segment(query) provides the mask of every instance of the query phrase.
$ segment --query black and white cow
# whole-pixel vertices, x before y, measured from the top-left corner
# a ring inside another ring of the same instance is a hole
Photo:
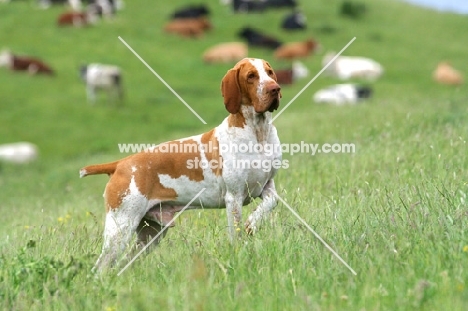
[[[95,63],[81,66],[80,71],[81,78],[85,81],[88,101],[92,104],[94,104],[96,100],[96,92],[100,90],[105,90],[108,94],[109,100],[113,100],[117,99],[120,103],[123,99],[122,72],[118,66]]]
[[[349,83],[350,84],[338,84],[327,87],[318,91],[314,94],[313,99],[316,103],[323,103],[330,104],[338,106],[349,104],[353,105],[358,103],[365,99],[371,98],[372,94],[372,90],[370,86],[353,84]]]

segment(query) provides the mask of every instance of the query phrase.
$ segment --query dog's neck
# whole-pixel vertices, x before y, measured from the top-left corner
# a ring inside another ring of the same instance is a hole
[[[270,121],[271,123],[272,116],[271,112],[258,113],[254,110],[253,106],[242,105],[240,110],[235,114],[231,114],[228,118],[228,124],[232,127],[249,128],[257,138],[257,142],[262,143],[266,142],[268,138],[271,126]]]

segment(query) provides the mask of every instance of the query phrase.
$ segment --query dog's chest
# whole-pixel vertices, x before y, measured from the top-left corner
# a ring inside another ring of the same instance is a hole
[[[271,126],[261,130],[249,127],[241,128],[226,128],[220,127],[218,134],[218,138],[220,142],[220,154],[223,159],[223,178],[227,185],[243,183],[247,188],[250,194],[255,197],[259,195],[267,181],[273,178],[281,164],[282,155],[280,142],[275,127]]]

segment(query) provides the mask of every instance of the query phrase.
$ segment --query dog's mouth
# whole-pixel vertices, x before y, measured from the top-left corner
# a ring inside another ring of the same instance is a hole
[[[274,98],[272,102],[271,102],[269,107],[268,110],[269,112],[273,112],[273,111],[278,109],[279,105],[279,98]]]
[[[279,104],[280,102],[279,97],[276,97],[270,100],[269,103],[260,106],[255,107],[255,112],[261,114],[267,112],[273,112],[273,111],[278,109],[279,108]]]

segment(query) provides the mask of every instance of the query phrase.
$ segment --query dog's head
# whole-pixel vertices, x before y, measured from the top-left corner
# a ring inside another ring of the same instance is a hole
[[[256,113],[274,112],[279,106],[280,98],[282,97],[275,72],[267,61],[261,59],[245,58],[237,63],[234,67],[228,71],[222,80],[221,89],[226,109],[232,114],[236,114],[240,109],[241,105],[252,106]]]

